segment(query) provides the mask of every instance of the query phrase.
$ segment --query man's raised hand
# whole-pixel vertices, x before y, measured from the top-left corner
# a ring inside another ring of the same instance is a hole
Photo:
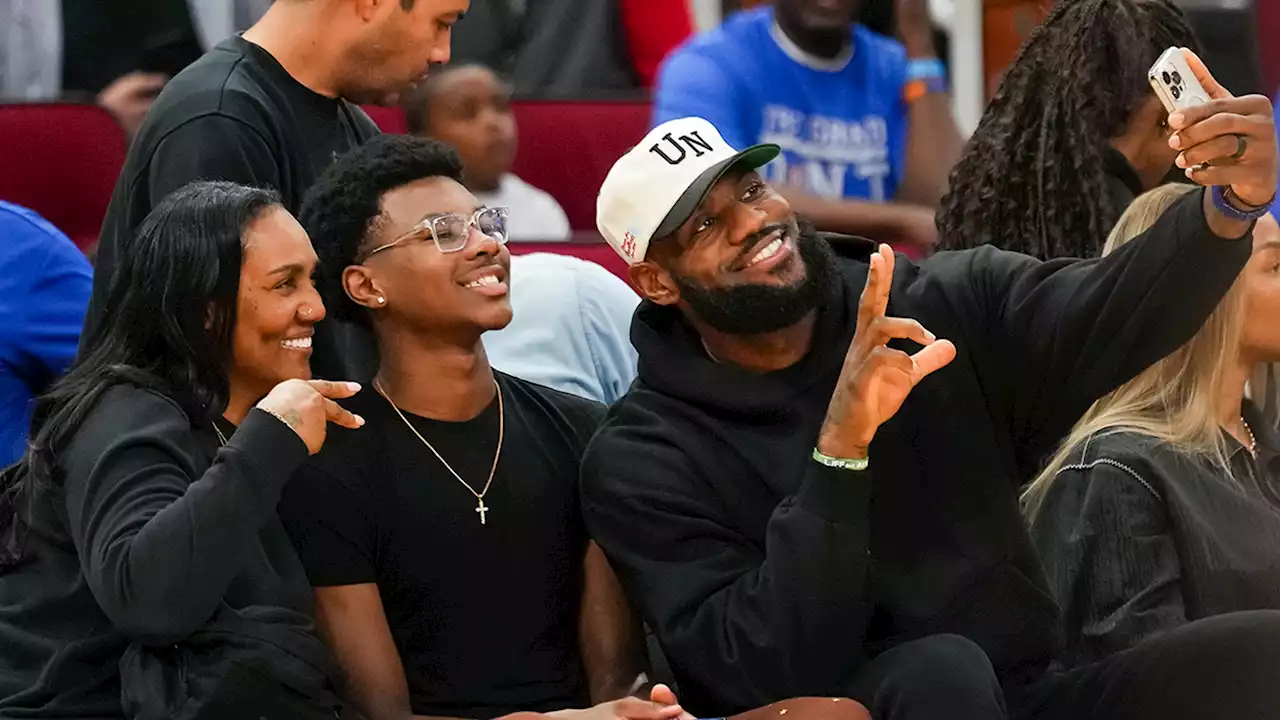
[[[950,363],[956,357],[956,349],[950,341],[938,339],[914,319],[886,317],[886,313],[894,266],[894,256],[888,245],[881,245],[870,259],[867,280],[859,302],[857,327],[818,439],[818,450],[826,455],[848,459],[863,458],[878,427],[897,412],[911,390],[926,376]],[[893,339],[909,339],[923,346],[915,355],[891,348],[886,344]]]
[[[1258,95],[1235,97],[1215,79],[1198,56],[1184,47],[1183,56],[1212,101],[1207,104],[1194,106],[1172,113],[1168,119],[1172,131],[1170,146],[1180,151],[1175,163],[1194,181],[1205,186],[1228,186],[1241,201],[1256,206],[1267,205],[1275,195],[1277,184],[1277,140],[1272,106],[1268,98]]]

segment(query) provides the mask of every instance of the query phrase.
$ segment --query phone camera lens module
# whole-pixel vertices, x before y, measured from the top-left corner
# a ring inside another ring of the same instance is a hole
[[[1179,87],[1175,85],[1171,89],[1171,93],[1174,99],[1179,99],[1182,93]]]
[[[1173,83],[1169,72],[1165,71],[1162,74],[1162,78],[1165,84],[1168,85],[1174,84]]]
[[[1174,71],[1172,76],[1174,83],[1180,86],[1184,83],[1180,75],[1177,71]]]

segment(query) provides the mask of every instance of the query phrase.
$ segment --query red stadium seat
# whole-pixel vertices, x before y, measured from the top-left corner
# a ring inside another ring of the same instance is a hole
[[[384,133],[397,134],[403,134],[407,132],[407,120],[403,109],[396,107],[387,107],[371,105],[365,105],[361,107],[365,112]]]
[[[127,147],[124,132],[108,112],[96,106],[59,103],[0,104],[0,198],[29,208],[39,213],[64,232],[82,249],[86,249],[97,240],[108,203],[124,161]]]
[[[595,232],[595,202],[599,188],[612,164],[647,133],[651,110],[647,101],[553,101],[523,100],[512,103],[517,122],[519,147],[513,171],[527,182],[553,195],[563,208],[574,230]],[[408,131],[403,110],[365,105],[364,110],[384,132],[401,133]]]
[[[553,195],[563,208],[574,230],[594,232],[596,198],[608,170],[619,157],[643,138],[648,129],[650,106],[648,102],[562,101],[520,101],[513,104],[517,122],[519,146],[513,170],[523,180]]]
[[[507,244],[511,254],[516,255],[541,252],[574,256],[600,265],[631,285],[627,273],[627,263],[602,239],[597,236],[593,239],[575,240],[571,242],[523,242],[513,241]]]

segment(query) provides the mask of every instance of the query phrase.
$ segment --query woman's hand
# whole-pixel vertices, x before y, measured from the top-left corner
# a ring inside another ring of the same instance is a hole
[[[312,455],[320,451],[326,437],[327,424],[331,422],[352,429],[363,426],[364,420],[341,407],[334,400],[353,396],[361,389],[358,383],[291,379],[277,385],[256,407],[271,414],[291,428],[303,441]]]

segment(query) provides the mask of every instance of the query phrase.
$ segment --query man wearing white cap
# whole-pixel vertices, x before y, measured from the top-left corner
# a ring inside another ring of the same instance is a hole
[[[706,120],[685,117],[660,125],[615,164],[599,193],[597,226],[630,265],[630,278],[644,297],[630,331],[639,355],[638,380],[612,410],[582,460],[582,495],[588,525],[662,644],[686,708],[698,715],[721,715],[794,695],[848,695],[868,706],[876,720],[998,718],[1008,716],[1038,720],[1246,718],[1254,707],[1279,707],[1280,618],[1172,632],[1081,671],[1054,673],[1058,615],[1019,511],[1018,490],[1090,403],[1191,338],[1232,283],[1250,253],[1252,219],[1276,187],[1276,142],[1270,108],[1263,98],[1233,98],[1223,90],[1214,103],[1169,118],[1193,180],[1216,189],[1193,192],[1173,207],[1141,238],[1107,259],[1047,262],[986,247],[911,263],[870,242],[841,244],[861,257],[842,259],[754,171],[778,151],[767,144],[736,151]]]

